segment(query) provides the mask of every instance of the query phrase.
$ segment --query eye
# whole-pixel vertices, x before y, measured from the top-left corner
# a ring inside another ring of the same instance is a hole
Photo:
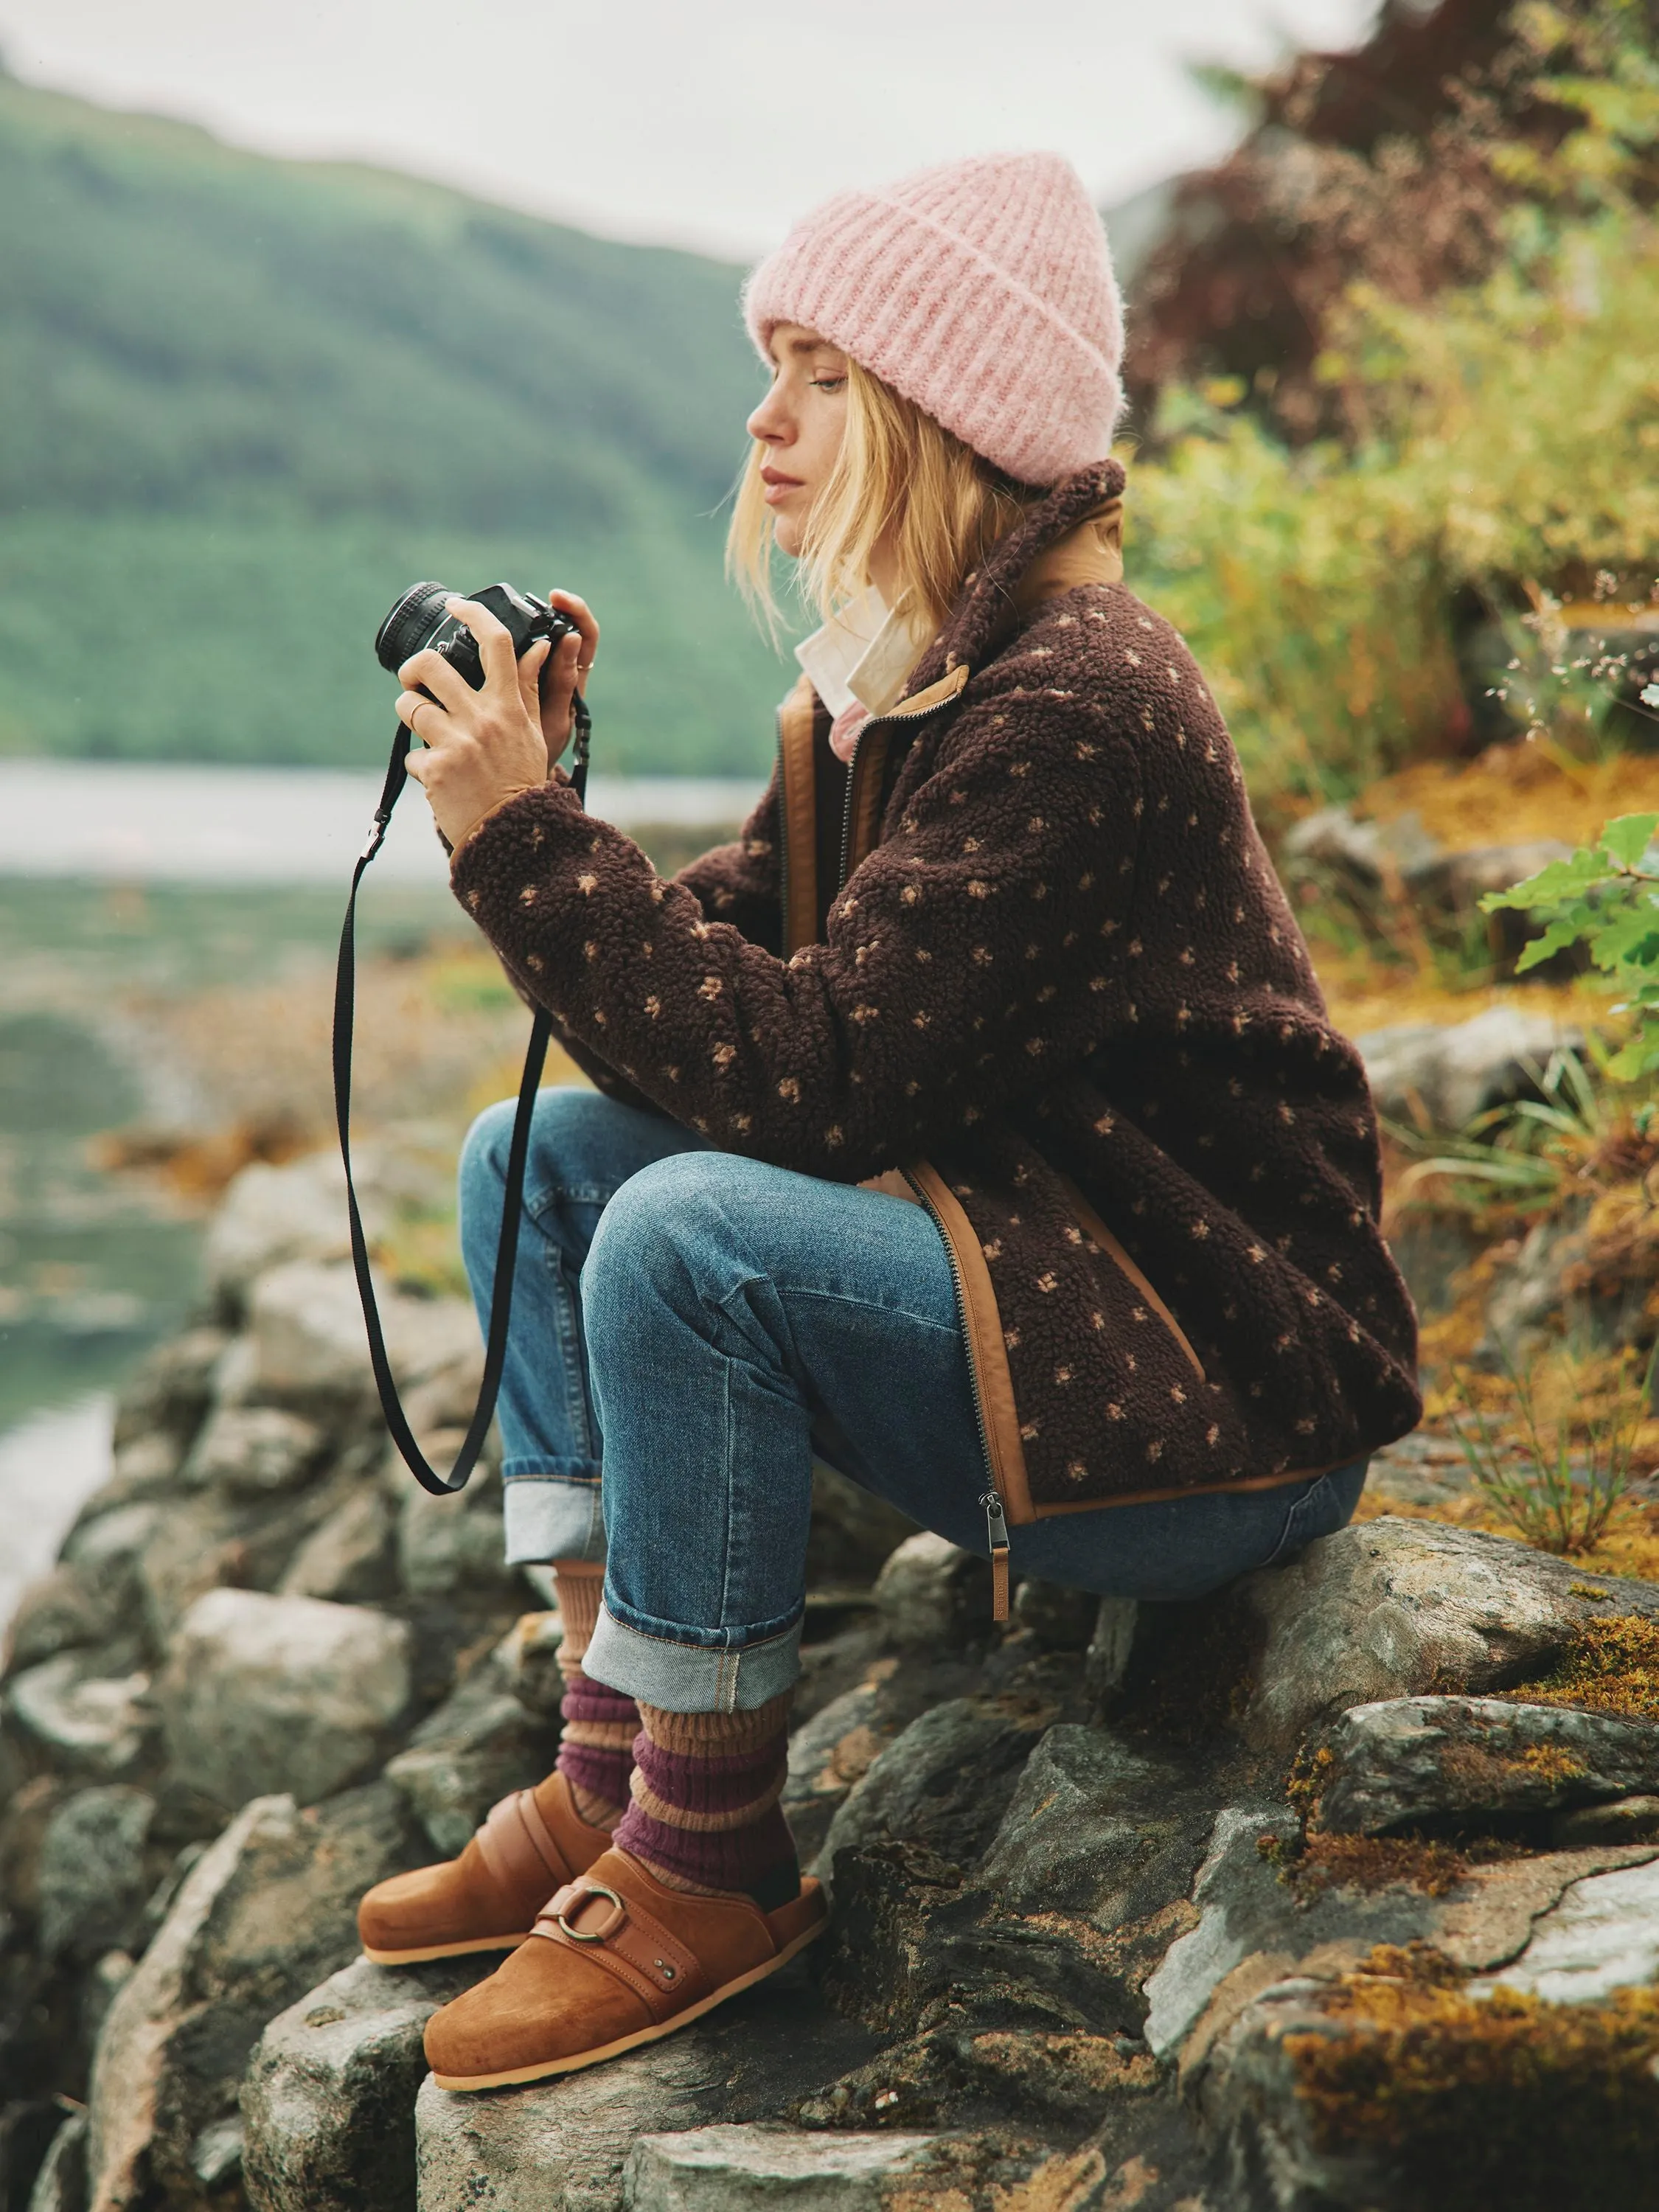
[[[812,388],[829,392],[838,392],[846,387],[848,379],[845,374],[835,375],[825,375],[811,380]]]

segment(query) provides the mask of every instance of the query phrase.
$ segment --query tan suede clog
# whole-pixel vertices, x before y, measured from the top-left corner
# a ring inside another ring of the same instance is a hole
[[[359,1905],[358,1929],[365,1955],[378,1965],[403,1965],[511,1948],[525,1942],[547,1899],[594,1863],[610,1846],[609,1833],[586,1822],[577,1811],[563,1776],[556,1771],[533,1790],[524,1790],[499,1801],[458,1858],[392,1877],[368,1891]]]
[[[578,2070],[671,2034],[775,1972],[824,1930],[828,1911],[821,1885],[809,1877],[792,1901],[768,1914],[745,1897],[692,1895],[667,1887],[630,1855],[612,1848],[546,1904],[532,1936],[489,1978],[433,2014],[425,2030],[425,2052],[437,2084],[451,2091],[480,2091]]]

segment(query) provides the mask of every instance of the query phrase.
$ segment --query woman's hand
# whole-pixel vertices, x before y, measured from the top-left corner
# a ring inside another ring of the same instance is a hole
[[[478,644],[485,679],[483,690],[472,690],[441,654],[428,649],[402,665],[397,712],[426,749],[410,752],[407,772],[424,787],[437,824],[453,847],[462,843],[485,816],[512,798],[546,781],[571,732],[571,693],[583,685],[598,641],[598,627],[582,601],[561,592],[555,600],[578,624],[576,633],[562,641],[544,690],[541,678],[549,659],[549,643],[540,640],[515,663],[510,634],[495,616],[477,604],[452,597],[446,610],[465,624]]]
[[[549,603],[576,623],[575,632],[562,641],[540,684],[540,722],[546,743],[549,775],[568,743],[572,731],[572,694],[577,690],[585,694],[587,678],[599,649],[599,627],[586,603],[577,595],[554,587],[548,594]]]

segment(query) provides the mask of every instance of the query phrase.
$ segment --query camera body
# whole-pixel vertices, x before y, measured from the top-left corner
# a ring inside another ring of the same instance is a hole
[[[485,679],[477,643],[461,622],[447,612],[444,601],[453,595],[449,586],[428,580],[412,586],[392,606],[376,635],[374,648],[380,665],[392,675],[414,653],[429,648],[441,653],[472,689],[482,689]],[[512,635],[515,659],[520,659],[538,640],[548,639],[555,647],[577,628],[574,621],[545,601],[503,582],[461,595],[486,608],[498,617]]]

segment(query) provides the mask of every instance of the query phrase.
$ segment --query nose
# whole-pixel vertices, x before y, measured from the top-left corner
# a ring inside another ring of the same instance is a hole
[[[775,447],[787,444],[793,437],[793,428],[787,411],[780,404],[780,395],[775,385],[747,418],[746,429],[751,439]]]

